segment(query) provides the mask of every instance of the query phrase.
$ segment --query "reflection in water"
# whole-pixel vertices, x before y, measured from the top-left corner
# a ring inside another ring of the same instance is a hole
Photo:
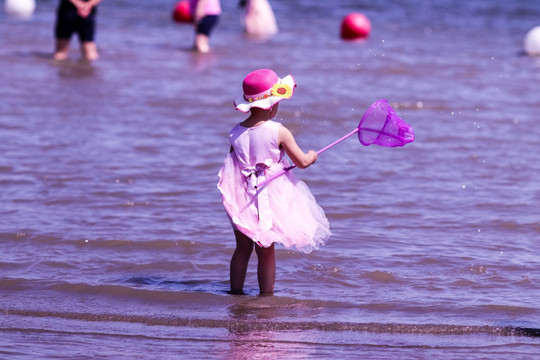
[[[189,60],[193,69],[197,72],[203,72],[208,69],[215,65],[219,58],[212,52],[204,54],[203,53],[195,52],[191,49],[189,51],[193,53]]]
[[[234,359],[256,359],[261,357],[268,358],[286,358],[298,345],[296,340],[287,340],[287,323],[281,319],[287,318],[287,315],[290,311],[290,305],[284,304],[277,298],[273,296],[259,296],[254,299],[249,298],[247,301],[239,301],[229,307],[229,347]],[[297,307],[303,305],[296,303],[294,306],[296,311],[298,311]],[[295,358],[301,358],[299,354],[295,352]],[[302,337],[302,342],[306,341],[305,337]],[[303,331],[297,329],[289,331]],[[298,335],[293,337],[298,340]],[[243,300],[241,296],[237,298]]]
[[[80,59],[76,60],[66,59],[67,60],[60,61],[52,60],[53,65],[57,66],[59,78],[83,78],[92,77],[96,74],[96,69],[93,63],[84,59]]]

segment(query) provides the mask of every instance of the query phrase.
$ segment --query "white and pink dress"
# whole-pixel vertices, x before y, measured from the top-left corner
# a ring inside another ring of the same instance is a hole
[[[274,243],[282,244],[287,248],[295,247],[299,250],[308,253],[325,243],[330,235],[329,223],[322,209],[317,203],[306,184],[296,178],[291,170],[259,189],[254,186],[291,164],[284,158],[284,151],[279,147],[278,138],[280,123],[269,120],[259,126],[247,128],[239,124],[232,129],[229,135],[231,144],[234,150],[226,156],[224,163],[219,173],[218,189],[220,190],[225,208],[234,228],[240,231],[261,246],[267,247]]]

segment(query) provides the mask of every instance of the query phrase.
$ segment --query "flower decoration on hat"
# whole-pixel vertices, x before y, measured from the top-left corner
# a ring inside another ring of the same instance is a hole
[[[271,95],[288,99],[292,96],[292,88],[287,84],[281,83],[277,83],[272,87],[271,91]]]

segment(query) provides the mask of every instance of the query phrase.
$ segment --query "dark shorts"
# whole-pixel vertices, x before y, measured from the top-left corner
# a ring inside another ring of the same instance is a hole
[[[217,24],[219,19],[219,15],[207,15],[206,17],[205,15],[197,25],[196,32],[198,34],[202,34],[208,36],[210,36],[211,33],[214,28]]]
[[[80,42],[93,42],[95,35],[95,25],[96,21],[97,7],[94,7],[91,13],[88,17],[84,18],[77,15],[77,9],[68,1],[61,1],[61,2],[58,8],[55,29],[55,35],[57,39],[65,39],[69,40],[74,33],[77,33]]]

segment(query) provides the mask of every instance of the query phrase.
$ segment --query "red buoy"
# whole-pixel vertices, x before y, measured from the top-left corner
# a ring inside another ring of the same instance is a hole
[[[174,21],[180,23],[192,23],[193,19],[191,15],[189,1],[187,0],[180,0],[176,5],[173,11],[173,12],[172,16]]]
[[[350,40],[363,39],[368,37],[370,33],[371,29],[371,25],[370,21],[364,14],[360,13],[351,13],[344,17],[341,26],[341,38],[346,40]]]

